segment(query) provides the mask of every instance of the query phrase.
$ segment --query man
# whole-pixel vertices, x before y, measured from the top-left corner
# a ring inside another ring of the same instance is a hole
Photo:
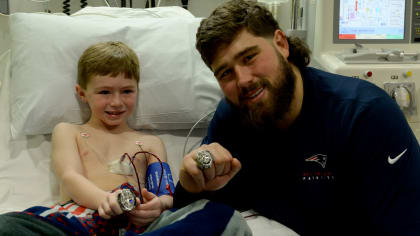
[[[419,145],[403,114],[395,102],[381,89],[366,81],[327,73],[307,66],[310,60],[309,51],[298,39],[286,37],[270,13],[256,2],[233,0],[217,8],[208,18],[203,20],[198,30],[196,46],[204,61],[214,73],[226,97],[221,101],[213,118],[202,146],[184,157],[174,198],[174,206],[178,208],[198,199],[205,198],[231,205],[240,210],[253,209],[265,216],[276,220],[303,235],[420,235],[420,154]]]

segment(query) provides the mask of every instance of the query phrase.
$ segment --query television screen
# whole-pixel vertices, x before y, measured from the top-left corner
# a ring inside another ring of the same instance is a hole
[[[408,42],[409,37],[408,32],[409,17],[408,0],[335,0],[334,4],[334,43],[401,43]]]

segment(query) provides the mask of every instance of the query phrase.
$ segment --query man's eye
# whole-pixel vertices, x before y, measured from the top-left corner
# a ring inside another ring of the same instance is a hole
[[[110,92],[106,90],[101,90],[103,91],[99,91],[99,94],[110,94]]]
[[[231,74],[232,70],[228,69],[224,71],[220,74],[219,79],[220,80],[224,80],[228,79]]]
[[[246,64],[252,61],[252,60],[255,56],[255,54],[253,54],[245,56],[243,60],[245,64]]]

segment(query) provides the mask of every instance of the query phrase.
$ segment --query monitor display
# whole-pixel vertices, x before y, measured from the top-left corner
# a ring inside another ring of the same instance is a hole
[[[333,30],[334,36],[334,43],[405,43],[409,42],[409,0],[334,0],[334,26]]]

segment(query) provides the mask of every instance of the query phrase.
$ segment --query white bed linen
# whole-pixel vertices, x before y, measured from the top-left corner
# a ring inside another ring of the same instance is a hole
[[[11,140],[10,131],[9,108],[9,98],[10,48],[8,48],[7,30],[4,23],[4,18],[0,18],[0,120],[0,213],[15,211],[20,211],[35,205],[42,205],[47,206],[56,202],[58,198],[58,184],[50,165],[50,151],[51,145],[50,138],[50,134],[42,135],[25,136],[21,139],[15,140]],[[182,160],[182,154],[186,137],[188,130],[160,130],[158,131],[149,131],[160,137],[163,141],[167,150],[168,156],[168,161],[172,169],[174,180],[178,181],[178,173]],[[297,235],[296,233],[277,222],[261,216],[253,216],[246,218],[249,225],[255,235]],[[189,139],[187,147],[187,151],[196,146],[201,142],[202,137],[205,133],[205,129],[199,129],[194,131]],[[256,213],[252,211],[243,212],[244,217]]]

